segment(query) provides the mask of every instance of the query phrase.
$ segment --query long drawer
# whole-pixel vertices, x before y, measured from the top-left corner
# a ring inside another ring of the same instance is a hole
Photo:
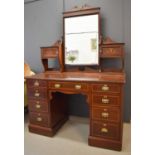
[[[94,107],[93,109],[92,107],[92,114],[93,120],[99,120],[111,122],[116,122],[116,123],[120,122],[120,109],[116,107],[103,107],[101,108],[97,107],[99,108]]]
[[[79,89],[79,91],[83,90],[84,91],[88,90],[88,86],[89,85],[82,83],[75,82],[77,83],[68,82],[70,83],[66,82],[49,82],[49,88],[57,89],[61,90],[61,89],[65,90],[63,89],[67,90],[76,91],[74,90],[78,91]]]
[[[94,136],[101,137],[109,139],[118,140],[120,139],[120,129],[119,124],[114,123],[110,123],[98,121],[93,121],[91,125],[92,129],[92,136]]]
[[[48,103],[47,101],[37,100],[29,100],[28,102],[28,106],[30,111],[39,112],[48,112],[49,111],[48,108],[49,110]]]
[[[121,104],[120,99],[120,95],[112,94],[113,93],[109,94],[107,94],[103,93],[105,94],[101,93],[93,93],[92,98],[92,104],[98,106],[112,105],[116,106],[120,106],[120,102]]]
[[[30,112],[29,115],[30,124],[41,126],[48,127],[50,126],[50,119],[48,114],[40,113],[38,113]]]

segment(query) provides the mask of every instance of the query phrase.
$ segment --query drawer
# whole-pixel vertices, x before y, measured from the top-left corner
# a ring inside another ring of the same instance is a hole
[[[47,47],[45,48],[41,48],[41,55],[42,59],[46,59],[56,57],[58,54],[58,48],[54,47]]]
[[[121,86],[118,84],[104,83],[102,84],[93,84],[92,87],[92,91],[95,92],[107,92],[120,93],[121,91]]]
[[[39,112],[48,112],[48,102],[39,100],[29,100],[28,103],[28,107],[30,111]]]
[[[118,122],[116,123],[120,122],[120,114],[121,116],[120,111],[120,109],[118,108],[113,107],[109,107],[95,108],[93,106],[92,111],[92,119],[95,120],[101,120],[113,122]]]
[[[28,99],[34,99],[38,100],[42,99],[47,100],[47,96],[48,98],[47,93],[47,89],[45,88],[29,88],[27,91]]]
[[[105,138],[109,139],[118,140],[120,139],[120,129],[119,124],[113,123],[109,123],[98,121],[93,121],[92,124],[92,136],[96,136]]]
[[[111,94],[113,95],[109,94],[105,94],[99,93],[97,94],[98,93],[92,95],[92,104],[98,106],[112,105],[116,106],[120,106],[121,102],[120,101],[120,96],[118,95]]]
[[[101,57],[111,58],[112,57],[122,57],[123,56],[123,52],[122,47],[102,47],[102,50],[100,54]]]
[[[48,114],[36,113],[30,112],[29,116],[30,124],[42,126],[47,127],[51,126],[50,125],[49,115]]]
[[[28,89],[29,88],[34,87],[34,88],[43,87],[47,87],[47,81],[43,80],[27,79],[26,81]]]
[[[88,85],[86,84],[81,83],[83,84],[80,83],[72,83],[68,82],[70,83],[64,82],[49,82],[49,87],[55,89],[61,89],[65,90],[63,89],[68,90],[74,91],[77,90],[75,91],[79,90],[79,91],[83,90],[87,90],[88,89]]]

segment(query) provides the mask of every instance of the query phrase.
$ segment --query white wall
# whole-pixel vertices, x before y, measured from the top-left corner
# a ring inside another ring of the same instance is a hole
[[[49,46],[53,44],[56,41],[61,38],[62,34],[62,13],[63,5],[62,0],[54,0],[56,1],[50,0],[40,0],[42,1],[37,1],[33,3],[29,3],[24,5],[24,24],[25,26],[24,31],[25,36],[24,37],[24,45],[25,43],[24,50],[24,57],[25,61],[29,63],[32,69],[33,69],[38,72],[42,71],[43,69],[41,62],[40,55],[40,47],[45,46]]]

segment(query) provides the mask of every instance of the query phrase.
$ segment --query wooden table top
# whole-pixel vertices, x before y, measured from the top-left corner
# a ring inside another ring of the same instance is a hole
[[[38,79],[45,80],[62,81],[73,81],[90,82],[108,82],[121,83],[125,83],[125,73],[123,72],[93,72],[95,73],[89,72],[67,72],[51,71],[46,71],[48,72],[39,73],[35,75],[26,77],[24,78],[29,79]]]

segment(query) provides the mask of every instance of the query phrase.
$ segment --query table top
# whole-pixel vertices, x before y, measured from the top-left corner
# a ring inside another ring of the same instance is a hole
[[[46,71],[48,72],[39,73],[35,75],[31,76],[24,77],[27,79],[38,79],[45,80],[62,81],[71,81],[94,82],[110,82],[121,83],[125,83],[125,73],[123,72],[94,72],[96,73],[88,72],[67,72],[51,71]]]

